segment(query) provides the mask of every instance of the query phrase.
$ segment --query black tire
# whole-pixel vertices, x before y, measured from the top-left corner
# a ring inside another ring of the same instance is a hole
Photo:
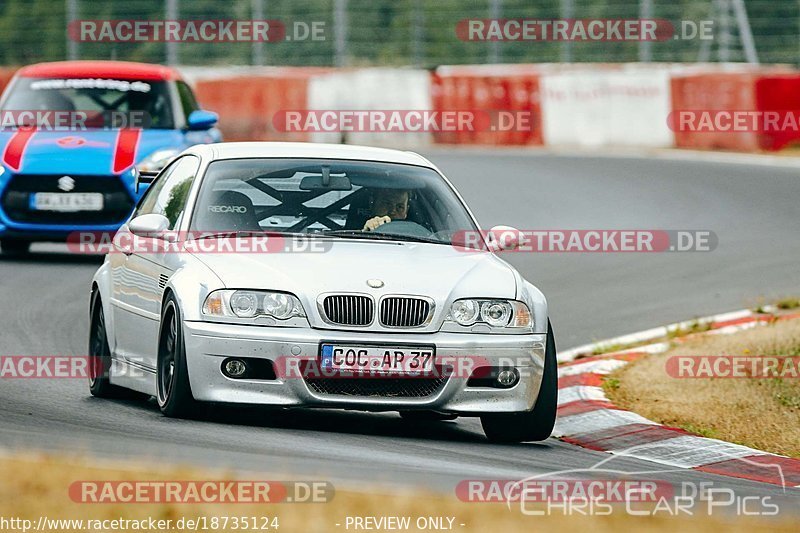
[[[21,239],[7,238],[2,238],[0,241],[0,249],[4,254],[13,255],[23,255],[29,253],[30,241]]]
[[[400,411],[399,414],[403,419],[411,421],[446,421],[458,419],[458,415],[454,414],[441,413],[436,411],[424,410],[419,411]]]
[[[174,296],[170,293],[167,297],[162,311],[159,335],[156,382],[157,388],[156,400],[161,411],[165,416],[179,418],[189,418],[197,413],[197,403],[194,399],[189,381],[183,334],[182,319],[180,309]]]
[[[490,414],[481,416],[481,424],[488,439],[493,442],[504,443],[513,443],[529,441],[542,441],[548,439],[552,432],[556,418],[558,391],[558,383],[556,349],[552,328],[548,320],[548,329],[546,341],[545,364],[542,381],[538,397],[532,410],[527,412],[502,414]]]
[[[103,398],[125,398],[133,396],[135,392],[110,384],[109,375],[111,364],[111,355],[107,337],[106,326],[102,304],[99,294],[95,292],[92,296],[90,303],[89,365],[89,389],[93,396]]]

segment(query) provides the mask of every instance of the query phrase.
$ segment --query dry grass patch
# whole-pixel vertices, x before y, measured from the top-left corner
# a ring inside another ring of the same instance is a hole
[[[279,531],[300,532],[345,531],[345,516],[411,516],[412,521],[421,516],[455,517],[453,531],[528,531],[537,530],[611,532],[634,530],[660,532],[687,531],[716,532],[722,530],[734,532],[769,531],[795,531],[796,516],[786,516],[778,520],[731,516],[702,516],[673,518],[667,515],[652,517],[627,516],[621,508],[610,516],[524,516],[516,506],[509,510],[504,504],[464,503],[451,496],[421,491],[403,491],[371,490],[365,486],[362,492],[338,490],[332,502],[323,504],[237,505],[119,504],[75,504],[68,496],[68,488],[75,480],[223,480],[232,478],[186,468],[180,469],[137,470],[128,468],[93,467],[79,461],[41,457],[26,456],[22,457],[0,457],[0,517],[15,517],[32,520],[35,525],[40,516],[59,519],[144,519],[148,518],[177,520],[181,518],[252,516],[279,516]],[[78,531],[68,528],[57,531]]]
[[[677,355],[745,355],[749,356],[772,355],[800,356],[800,320],[788,320],[757,327],[730,335],[711,335],[690,339],[665,353],[644,357],[623,367],[608,377],[614,385],[605,387],[608,396],[616,405],[636,412],[652,420],[702,435],[742,444],[762,450],[793,457],[800,457],[800,379],[695,378],[691,379],[677,379],[667,374],[665,365],[668,358]]]

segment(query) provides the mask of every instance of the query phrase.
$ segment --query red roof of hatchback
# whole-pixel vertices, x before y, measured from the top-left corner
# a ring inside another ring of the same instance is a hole
[[[181,80],[180,74],[173,68],[155,64],[115,61],[61,61],[35,64],[24,67],[18,70],[17,74],[24,77],[43,78],[109,78],[129,80]]]

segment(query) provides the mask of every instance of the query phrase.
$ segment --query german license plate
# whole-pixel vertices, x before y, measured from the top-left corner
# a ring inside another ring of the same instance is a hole
[[[387,374],[422,374],[432,372],[434,368],[434,348],[418,347],[398,347],[321,344],[321,367],[323,371],[335,370],[349,372]]]
[[[99,211],[103,209],[103,193],[56,193],[42,192],[33,194],[30,202],[32,209],[36,210],[68,212],[73,211]]]

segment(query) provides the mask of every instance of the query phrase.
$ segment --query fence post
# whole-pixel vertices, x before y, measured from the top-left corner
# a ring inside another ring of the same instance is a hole
[[[347,0],[334,0],[334,10],[333,14],[335,38],[335,55],[334,62],[336,66],[344,66],[347,60],[347,34],[348,30],[347,21]]]
[[[67,30],[66,35],[67,57],[68,60],[77,60],[79,57],[79,44],[77,40],[73,40],[70,36],[69,29],[69,23],[78,19],[79,6],[78,5],[78,0],[66,0],[66,14]]]
[[[168,65],[177,65],[179,61],[178,42],[166,42],[166,61]],[[179,20],[179,0],[166,0],[166,20]]]

